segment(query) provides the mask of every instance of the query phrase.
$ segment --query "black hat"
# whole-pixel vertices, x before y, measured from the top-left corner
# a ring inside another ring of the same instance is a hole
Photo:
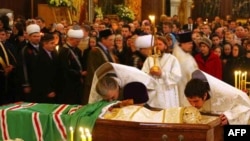
[[[134,103],[135,104],[139,104],[146,103],[148,100],[149,99],[146,86],[143,83],[139,82],[131,82],[129,83],[124,86],[123,93],[124,100],[129,99],[133,99]]]
[[[110,29],[106,29],[99,32],[99,37],[101,38],[105,38],[113,34],[111,30]]]
[[[52,34],[46,33],[42,36],[41,41],[42,42],[48,42],[54,40],[54,36]]]
[[[177,34],[177,38],[179,42],[180,43],[184,43],[193,41],[192,40],[192,32],[183,32],[185,33],[181,33]]]

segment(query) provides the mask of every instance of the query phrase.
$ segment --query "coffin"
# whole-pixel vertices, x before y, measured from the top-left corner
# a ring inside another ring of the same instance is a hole
[[[223,141],[223,128],[220,124],[220,120],[219,117],[207,124],[183,124],[157,123],[153,123],[122,121],[103,119],[99,119],[97,120],[92,133],[94,141],[132,141],[161,141],[159,140],[166,141]]]
[[[71,136],[69,129],[71,126],[75,128],[74,137],[74,141],[80,141],[79,127],[89,128],[92,132],[93,141],[154,141],[163,140],[178,141],[182,140],[189,141],[223,141],[223,128],[219,125],[220,121],[218,117],[214,117],[205,124],[180,124],[139,122],[121,121],[117,120],[99,119],[98,116],[103,107],[110,103],[104,102],[99,102],[91,105],[81,106],[77,105],[53,104],[27,103],[22,102],[3,106],[0,106],[0,140],[4,140],[20,138],[26,141],[42,140],[47,141],[69,141]]]

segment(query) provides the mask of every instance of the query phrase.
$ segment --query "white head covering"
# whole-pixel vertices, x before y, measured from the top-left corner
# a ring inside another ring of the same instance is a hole
[[[33,33],[39,33],[40,31],[40,27],[36,24],[30,24],[32,25],[28,25],[26,29],[26,30],[28,34],[29,35]]]
[[[151,35],[138,36],[135,41],[135,46],[138,48],[149,48],[153,46],[154,46],[154,37],[150,34]]]
[[[67,36],[71,38],[80,38],[78,39],[83,38],[84,32],[83,34],[83,30],[79,29],[75,30],[73,29],[69,29],[67,33]]]
[[[9,17],[9,19],[12,19],[14,15],[12,14],[14,13],[8,13],[5,15]]]

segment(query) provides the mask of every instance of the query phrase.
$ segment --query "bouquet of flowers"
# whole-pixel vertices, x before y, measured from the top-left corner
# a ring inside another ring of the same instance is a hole
[[[47,0],[48,5],[56,7],[62,7],[60,6],[68,7],[72,7],[73,5],[73,4],[72,0]]]
[[[134,13],[131,9],[124,5],[115,5],[114,8],[115,6],[115,11],[117,15],[120,19],[125,21],[128,22],[132,22],[134,19],[135,18]]]

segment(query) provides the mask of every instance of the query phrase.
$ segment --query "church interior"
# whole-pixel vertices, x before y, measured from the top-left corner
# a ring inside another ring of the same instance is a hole
[[[250,0],[244,0],[0,0],[0,141],[157,141],[226,141],[233,136],[239,140],[249,139],[250,131]],[[234,128],[246,129],[246,134],[241,136],[230,132]]]

